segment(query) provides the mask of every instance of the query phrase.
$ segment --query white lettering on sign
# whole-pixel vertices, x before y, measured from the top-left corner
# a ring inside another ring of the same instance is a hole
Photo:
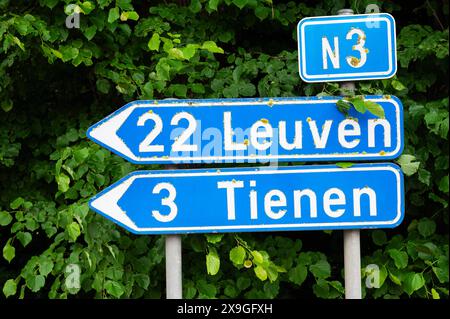
[[[246,148],[245,144],[241,143],[240,144],[236,143],[233,142],[233,130],[231,124],[231,112],[225,112],[223,113],[224,121],[224,148],[226,151],[230,151],[245,150]]]
[[[195,132],[197,125],[195,118],[190,114],[186,112],[180,112],[173,117],[171,121],[171,125],[177,125],[181,119],[186,119],[188,122],[188,126],[182,133],[174,142],[172,146],[172,151],[176,152],[179,151],[181,152],[186,151],[198,151],[198,145],[184,144],[190,137]]]
[[[346,40],[352,40],[353,36],[358,35],[357,39],[356,44],[352,46],[352,50],[359,52],[359,58],[354,56],[347,56],[346,61],[349,66],[353,68],[359,68],[363,66],[367,61],[367,57],[368,49],[364,47],[366,36],[363,30],[356,28],[352,28],[346,35]],[[328,69],[328,60],[330,60],[334,69],[340,69],[340,59],[339,38],[335,36],[333,39],[334,46],[332,49],[329,41],[327,37],[323,36],[322,39],[322,55],[323,69],[326,70]]]
[[[307,202],[309,209],[308,213],[310,218],[318,218],[318,199],[317,192],[311,189],[293,190],[291,200],[283,191],[276,189],[272,189],[267,191],[263,199],[265,215],[274,221],[282,218],[288,213],[293,214],[296,219],[300,219],[304,217],[302,207]],[[347,212],[351,212],[356,217],[361,217],[361,201],[368,201],[369,213],[370,216],[377,216],[377,197],[375,191],[371,188],[366,186],[362,188],[353,188],[352,195],[353,205],[347,205],[347,199],[345,193],[340,189],[336,187],[329,188],[323,193],[322,200],[323,213],[334,219],[341,217]],[[244,181],[238,180],[222,181],[217,182],[217,189],[226,189],[227,216],[228,220],[236,220],[236,199],[239,194],[239,200],[242,200],[241,194],[234,190],[245,188]],[[249,201],[250,219],[254,220],[258,220],[258,191],[252,188],[249,192]],[[251,188],[256,187],[256,182],[253,180],[249,183]]]
[[[316,149],[326,149],[330,138],[335,139],[343,148],[350,149],[357,147],[361,142],[361,125],[355,119],[345,119],[339,122],[331,120],[325,120],[322,124],[310,118],[306,119],[308,125],[303,126],[303,120],[295,120],[290,126],[295,132],[288,134],[287,129],[288,125],[286,121],[278,121],[278,127],[273,127],[268,120],[257,120],[250,127],[248,141],[235,141],[236,137],[245,135],[241,128],[232,128],[232,112],[223,112],[223,147],[224,151],[245,151],[252,149],[259,151],[266,151],[274,145],[286,150],[302,149],[306,138],[313,143]],[[172,116],[170,124],[175,127],[180,121],[186,120],[188,124],[187,128],[177,128],[181,132],[174,141],[171,148],[175,152],[198,152],[200,142],[194,139],[193,144],[187,143],[199,127],[196,119],[191,113],[181,112]],[[138,118],[137,126],[145,126],[148,121],[152,121],[155,125],[139,145],[139,152],[164,152],[164,145],[152,144],[163,129],[163,122],[160,116],[152,112],[146,112]],[[381,127],[384,134],[383,147],[391,147],[391,124],[385,119],[368,119],[367,124],[367,146],[371,148],[376,147],[375,134],[377,127]],[[308,134],[304,134],[304,128]]]
[[[389,122],[385,119],[372,119],[368,120],[368,147],[375,147],[375,129],[377,125],[381,125],[383,127],[384,139],[384,146],[386,147],[390,147],[391,145],[391,126]]]
[[[340,189],[336,188],[331,188],[326,191],[323,198],[323,205],[325,213],[329,216],[335,218],[341,217],[345,211],[345,209],[344,208],[332,209],[331,206],[340,205],[344,205],[346,204],[346,200],[345,195]],[[330,198],[334,196],[335,194],[338,198]]]
[[[228,216],[228,220],[235,220],[236,216],[235,209],[235,194],[234,189],[237,188],[243,188],[244,186],[243,181],[227,181],[223,182],[218,182],[218,189],[226,188],[227,202]]]
[[[357,50],[360,54],[360,58],[358,59],[357,57],[351,56],[347,56],[346,59],[348,65],[354,68],[359,68],[363,66],[366,62],[367,60],[367,54],[368,50],[364,47],[366,36],[364,32],[360,29],[356,28],[353,29],[347,33],[346,38],[347,40],[351,40],[354,34],[358,36],[357,40],[357,44],[352,47],[352,50]]]
[[[349,142],[346,138],[348,136],[360,136],[361,132],[358,122],[352,119],[346,119],[339,124],[338,131],[338,135],[339,143],[345,148],[352,148],[356,147],[359,143],[361,139],[353,139],[353,140]],[[350,130],[345,127],[350,126],[352,126]]]
[[[328,140],[328,138],[333,121],[331,120],[326,120],[322,130],[322,134],[321,135],[319,134],[317,126],[316,121],[312,120],[308,121],[308,122],[313,138],[314,144],[316,148],[325,148]]]
[[[156,114],[147,112],[140,116],[137,123],[138,126],[144,126],[146,121],[151,120],[155,123],[154,127],[146,137],[139,145],[139,152],[164,152],[164,145],[150,145],[154,140],[162,131],[163,125],[161,118]]]
[[[287,140],[286,133],[286,122],[284,121],[280,121],[279,124],[279,143],[281,147],[287,150],[300,149],[302,149],[302,122],[300,121],[295,121],[294,126],[295,126],[293,142],[291,143],[290,144]]]
[[[339,46],[338,37],[334,37],[334,49],[332,49],[328,40],[326,37],[322,37],[322,53],[323,65],[323,69],[328,69],[328,61],[327,56],[329,57],[332,63],[333,67],[333,68],[338,69],[340,68],[339,55]]]
[[[178,207],[176,205],[174,201],[176,197],[176,189],[172,184],[165,182],[159,183],[153,188],[152,194],[159,194],[162,190],[166,190],[169,192],[169,196],[161,200],[161,205],[168,206],[170,210],[169,214],[165,215],[161,214],[159,210],[152,210],[152,216],[157,220],[161,222],[169,222],[173,220],[176,216],[178,211]]]
[[[286,205],[286,197],[285,195],[282,191],[275,189],[270,191],[265,195],[264,202],[264,206],[266,215],[272,219],[279,219],[283,217],[286,212],[286,210],[281,209],[276,212],[271,209],[274,207],[285,207]],[[275,200],[274,201],[273,197],[277,197],[279,199]]]
[[[266,140],[262,143],[260,143],[258,139],[260,138],[271,138],[273,135],[273,130],[271,125],[267,123],[265,123],[260,120],[253,124],[250,130],[250,140],[255,149],[260,150],[265,150],[271,147],[272,141],[269,139],[269,141]]]

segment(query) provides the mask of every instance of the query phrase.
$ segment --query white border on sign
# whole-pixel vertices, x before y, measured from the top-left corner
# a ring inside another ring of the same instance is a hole
[[[236,171],[214,172],[163,173],[161,174],[135,173],[115,187],[95,198],[90,202],[90,206],[99,212],[113,220],[120,223],[127,228],[138,233],[154,233],[182,231],[182,232],[210,230],[212,231],[225,230],[260,229],[285,229],[302,227],[304,229],[310,228],[325,227],[368,226],[392,225],[397,223],[402,216],[401,179],[399,171],[391,166],[380,166],[376,167],[352,167],[344,169],[339,168],[289,169],[284,170]],[[281,174],[326,172],[339,172],[344,173],[351,171],[390,171],[394,173],[396,177],[397,209],[397,214],[393,220],[387,221],[355,222],[308,223],[282,224],[237,225],[223,226],[204,226],[182,227],[159,227],[139,228],[135,224],[117,204],[118,201],[136,179],[141,178],[187,177],[204,176],[225,176]]]
[[[394,56],[392,56],[392,43],[391,28],[392,26],[389,19],[385,17],[374,17],[370,19],[375,22],[376,21],[385,21],[387,24],[388,52],[389,52],[389,67],[387,71],[375,72],[344,73],[332,74],[313,75],[309,75],[306,71],[306,58],[305,54],[300,55],[299,51],[298,57],[299,65],[303,66],[301,72],[302,70],[301,77],[310,82],[319,81],[323,79],[326,80],[327,77],[332,78],[343,78],[348,77],[352,78],[356,77],[375,76],[389,75],[393,69],[393,59],[396,63],[396,52],[394,52]],[[311,25],[316,25],[334,23],[365,22],[367,21],[367,18],[361,18],[357,19],[341,19],[321,21],[307,21],[302,24],[300,32],[301,33],[301,52],[306,52],[305,34],[304,30],[306,26]],[[300,37],[299,33],[298,38]],[[296,40],[299,42],[299,39]]]

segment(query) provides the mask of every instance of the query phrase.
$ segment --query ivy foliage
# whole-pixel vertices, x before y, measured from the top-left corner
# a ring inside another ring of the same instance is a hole
[[[0,284],[5,298],[68,298],[74,296],[89,298],[160,298],[165,296],[164,267],[164,238],[160,236],[135,236],[89,210],[87,200],[100,190],[137,168],[87,140],[85,133],[89,126],[129,101],[137,99],[307,96],[339,95],[339,84],[303,84],[297,72],[296,25],[302,17],[336,14],[338,8],[351,7],[358,13],[364,13],[366,5],[377,1],[342,1],[205,0],[151,1],[123,0],[0,0],[0,242],[2,253],[0,264]],[[394,94],[402,100],[405,113],[405,152],[397,161],[405,173],[406,216],[402,225],[394,230],[366,230],[361,232],[362,240],[363,293],[366,298],[448,298],[448,203],[449,185],[448,164],[448,1],[411,1],[406,5],[378,1],[381,10],[392,14],[397,20],[399,71],[391,80],[357,82],[355,97],[340,104],[344,110],[350,106],[384,117],[375,105],[367,105],[358,96],[368,94]],[[183,236],[184,292],[185,298],[287,298],[298,297],[343,298],[342,232],[327,231]],[[379,268],[379,288],[367,288],[373,274],[371,264]],[[76,23],[76,14],[79,18],[79,28],[66,28],[66,20]],[[162,166],[152,165],[144,168],[155,169]]]

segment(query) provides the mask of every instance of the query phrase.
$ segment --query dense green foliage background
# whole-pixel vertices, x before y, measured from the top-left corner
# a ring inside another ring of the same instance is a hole
[[[296,24],[302,17],[335,14],[339,8],[352,7],[356,13],[364,13],[367,3],[378,3],[382,11],[391,13],[397,20],[399,70],[396,77],[388,80],[358,82],[356,94],[394,94],[403,101],[405,112],[405,151],[398,161],[406,175],[406,216],[402,225],[394,230],[362,230],[362,266],[377,264],[381,271],[381,288],[362,290],[365,298],[448,298],[448,146],[448,1],[410,1],[399,4],[377,1],[192,0],[164,1],[109,0],[0,0],[0,244],[3,252],[0,263],[0,283],[5,297],[22,298],[115,298],[164,297],[164,239],[159,236],[135,236],[88,209],[87,199],[131,171],[142,167],[134,166],[86,139],[86,128],[133,99],[306,96],[304,95],[339,95],[338,84],[305,84],[299,77],[297,71]],[[343,298],[342,232],[317,231],[213,235],[192,235],[183,237],[184,294],[185,298],[289,298],[298,297]],[[71,262],[81,266],[81,289],[68,289],[64,283],[71,270]],[[65,18],[74,12],[80,12],[81,29],[66,29]]]

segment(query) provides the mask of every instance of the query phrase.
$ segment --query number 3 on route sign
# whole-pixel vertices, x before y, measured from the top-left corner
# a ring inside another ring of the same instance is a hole
[[[299,60],[299,72],[302,79],[306,82],[345,81],[382,79],[390,78],[395,75],[397,67],[396,60],[396,44],[395,21],[391,14],[381,13],[379,14],[349,15],[318,17],[305,18],[300,21],[297,28]]]

